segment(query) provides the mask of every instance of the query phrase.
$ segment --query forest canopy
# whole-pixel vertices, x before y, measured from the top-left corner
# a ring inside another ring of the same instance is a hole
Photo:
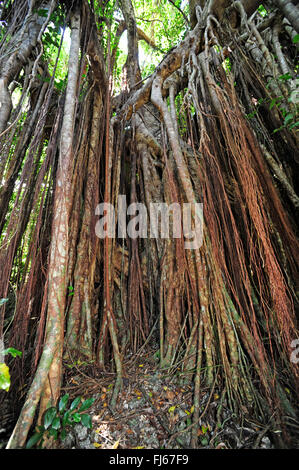
[[[0,408],[9,407],[12,424],[7,448],[22,448],[48,411],[61,403],[62,390],[69,379],[66,363],[87,363],[85,374],[95,380],[99,372],[115,377],[109,406],[115,410],[126,382],[126,360],[147,352],[159,360],[155,367],[192,389],[192,422],[190,426],[190,448],[200,448],[199,427],[203,389],[220,397],[217,419],[221,421],[224,408],[242,420],[253,420],[263,425],[276,447],[293,447],[298,431],[298,219],[298,92],[299,9],[297,0],[144,0],[1,0],[0,11]],[[179,219],[174,207],[202,207],[200,237],[196,231],[196,214],[191,211],[188,228],[176,236],[156,236],[161,216],[144,228],[132,217],[156,204],[169,208],[170,233],[174,233],[175,222],[184,228],[185,218]],[[112,236],[99,236],[99,204],[112,208],[116,223]],[[126,209],[122,220],[120,202],[137,207],[136,213]],[[191,232],[198,243],[193,250],[185,247]],[[130,235],[133,224],[136,237]]]

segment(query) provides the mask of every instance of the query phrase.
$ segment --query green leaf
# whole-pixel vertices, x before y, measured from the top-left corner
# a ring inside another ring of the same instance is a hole
[[[8,366],[4,363],[0,363],[0,390],[4,390],[8,392],[10,387],[10,375]]]
[[[50,78],[48,77],[40,77],[40,79],[41,81],[46,83],[50,83]]]
[[[290,114],[287,114],[284,120],[284,125],[288,124],[289,122],[293,120],[293,116],[294,117],[292,113],[288,113]]]
[[[284,74],[280,76],[279,77],[280,80],[287,80],[292,79],[292,77],[289,73],[285,73],[287,74]]]
[[[81,417],[81,421],[82,425],[90,429],[92,428],[92,423],[91,416],[87,414],[82,414]]]
[[[257,10],[258,10],[258,11],[261,15],[263,17],[267,16],[267,11],[263,5],[260,5]]]
[[[209,428],[203,425],[202,424],[201,430],[204,435],[208,430]]]
[[[276,98],[275,98],[271,100],[269,108],[272,109],[276,103]]]
[[[44,9],[39,9],[38,11],[38,15],[43,17],[47,17],[48,13],[48,10]]]
[[[47,429],[50,427],[53,421],[57,411],[55,407],[52,407],[47,409],[44,415],[44,428]]]
[[[296,44],[299,42],[299,34],[296,34],[292,40],[293,43]]]
[[[70,417],[70,411],[66,411],[62,419],[62,426],[64,427],[68,425],[68,424],[72,424],[72,419]]]
[[[155,354],[154,355],[155,360],[156,359],[160,359],[160,350],[158,350],[158,352],[157,350]]]
[[[55,81],[55,83],[56,87],[60,90],[62,90],[64,85],[64,80],[62,79],[58,81]],[[68,286],[69,294],[67,295],[71,296],[74,295],[74,287],[72,286]]]
[[[59,402],[58,409],[59,407],[59,412],[63,412],[65,410],[66,406],[67,403],[69,398],[69,394],[66,394],[62,397],[61,398]]]
[[[60,91],[63,90],[65,83],[65,81],[63,80],[59,80],[61,81],[55,81],[55,84],[59,91],[60,89]],[[70,291],[68,295],[68,296],[72,296],[74,295],[74,291]]]
[[[31,448],[39,442],[43,435],[43,433],[35,433],[28,441],[26,445],[26,449],[30,449]]]
[[[290,130],[294,128],[299,126],[299,121],[295,122],[297,123],[294,123],[291,125],[289,127]]]
[[[3,352],[4,355],[10,354],[12,357],[21,356],[22,356],[22,352],[14,348],[10,348],[12,347],[5,349]]]
[[[55,417],[52,422],[51,428],[57,430],[61,428],[61,422],[59,417]]]
[[[78,413],[74,413],[73,415],[72,413],[72,417],[75,422],[78,423],[81,421],[81,415]]]
[[[61,432],[60,437],[63,441],[66,437],[67,435],[67,434],[65,429],[64,428]]]
[[[79,409],[79,413],[80,412],[84,411],[91,407],[95,400],[94,398],[90,398],[84,401]]]
[[[81,397],[78,397],[74,399],[70,406],[70,409],[71,411],[75,409],[79,405],[81,401]]]
[[[49,431],[49,435],[54,437],[55,440],[57,440],[58,434],[57,430],[56,430],[52,428],[50,428]]]
[[[206,437],[202,437],[204,438],[201,438],[201,444],[204,446],[208,445],[208,439]]]

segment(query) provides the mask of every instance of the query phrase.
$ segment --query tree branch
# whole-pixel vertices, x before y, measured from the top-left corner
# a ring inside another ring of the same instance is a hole
[[[185,21],[188,26],[190,23],[187,17],[183,11],[182,12],[181,8],[176,5],[173,0],[168,0],[182,15],[183,16]]]

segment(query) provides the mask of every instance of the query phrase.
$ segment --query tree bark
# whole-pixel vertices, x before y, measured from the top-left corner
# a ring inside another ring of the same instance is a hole
[[[62,358],[64,327],[64,317],[66,293],[66,278],[68,254],[68,237],[70,202],[73,156],[73,137],[76,102],[80,40],[80,16],[77,11],[71,18],[71,42],[68,69],[69,71],[64,112],[64,116],[61,134],[60,150],[58,170],[56,185],[50,254],[48,281],[48,307],[45,344],[38,368],[18,420],[8,444],[6,448],[18,448],[23,446],[25,442],[34,417],[35,412],[42,392],[42,399],[40,409],[40,416],[47,407],[55,404],[60,394],[60,390],[62,367]]]
[[[13,52],[7,60],[6,56],[0,63],[0,135],[2,134],[6,127],[10,114],[12,104],[10,92],[8,88],[12,80],[16,77],[27,62],[33,50],[37,44],[50,19],[48,14],[46,19],[36,13],[32,14],[30,10],[20,31],[16,31],[15,35],[11,38],[10,42],[13,47]],[[53,0],[44,5],[44,9],[51,13],[54,9],[57,2]]]
[[[225,10],[233,3],[233,0],[210,0],[210,4],[209,11],[211,13],[217,17],[219,21],[223,18]],[[196,7],[199,6],[202,8],[207,4],[207,0],[189,0],[190,14],[190,19],[191,27],[194,28],[197,22],[196,11]],[[248,16],[252,15],[257,8],[260,4],[260,0],[240,0]]]
[[[274,0],[274,2],[284,15],[289,21],[292,26],[297,33],[299,32],[299,9],[297,5],[297,2],[293,2],[290,0]]]

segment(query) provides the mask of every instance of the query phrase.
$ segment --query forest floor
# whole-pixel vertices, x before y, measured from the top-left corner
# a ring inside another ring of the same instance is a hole
[[[171,449],[190,448],[193,407],[193,386],[180,384],[178,371],[174,374],[165,373],[157,367],[158,359],[153,351],[141,356],[135,356],[126,364],[124,384],[118,398],[116,408],[112,410],[109,405],[114,385],[114,375],[107,374],[92,378],[88,377],[88,366],[80,365],[69,370],[68,384],[63,390],[74,397],[81,394],[85,398],[94,397],[95,401],[89,412],[92,417],[92,430],[78,424],[73,428],[64,441],[59,444],[59,448],[88,449]],[[211,391],[203,388],[201,392],[201,409],[198,433],[200,447],[215,449],[230,448],[234,449],[247,448],[274,448],[268,436],[269,428],[248,419],[243,421],[230,410],[224,399],[223,403],[215,388]]]
[[[54,441],[52,448],[73,449],[190,449],[193,408],[193,386],[181,383],[179,368],[174,368],[172,373],[161,370],[158,366],[159,359],[155,348],[140,355],[132,355],[125,364],[123,386],[118,396],[116,407],[112,409],[109,405],[115,382],[115,374],[99,372],[95,365],[82,362],[73,363],[65,362],[64,386],[61,394],[68,393],[71,399],[80,396],[85,399],[93,397],[95,401],[88,411],[92,419],[92,429],[77,424],[68,430],[66,438],[61,441]],[[270,449],[275,447],[271,437],[271,430],[269,426],[257,422],[247,413],[248,418],[238,416],[229,407],[227,401],[223,400],[215,387],[211,389],[201,388],[199,428],[198,428],[199,448],[216,449],[250,449],[259,448]],[[0,448],[4,448],[14,427],[11,421],[0,430]],[[5,400],[0,407],[0,416],[3,408],[9,402]]]

